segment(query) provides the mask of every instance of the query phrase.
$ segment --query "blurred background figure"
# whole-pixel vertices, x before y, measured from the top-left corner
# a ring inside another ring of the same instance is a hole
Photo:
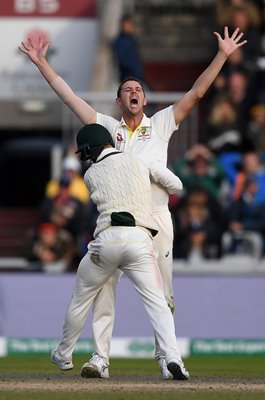
[[[246,130],[249,118],[249,111],[251,106],[256,103],[256,99],[252,96],[254,96],[253,91],[250,90],[250,82],[249,77],[244,70],[237,70],[232,72],[228,78],[227,85],[227,93],[235,105],[236,106],[239,117],[242,121],[244,131]]]
[[[264,67],[260,67],[260,61],[264,54],[262,44],[262,32],[265,26],[264,4],[258,0],[217,0],[215,8],[215,14],[217,26],[221,27],[227,24],[230,32],[237,27],[244,32],[244,36],[248,41],[247,46],[237,49],[226,62],[222,70],[216,79],[209,93],[208,99],[210,105],[219,95],[228,95],[237,109],[238,116],[241,123],[241,132],[243,136],[241,146],[246,150],[250,144],[246,132],[250,118],[250,108],[254,105],[264,102],[265,98],[265,78]]]
[[[235,177],[234,185],[232,188],[232,199],[236,201],[243,195],[245,189],[245,185],[248,179],[248,178],[255,179],[256,181],[255,191],[252,192],[253,202],[257,203],[261,203],[265,202],[265,170],[263,165],[257,153],[253,151],[250,151],[242,155],[241,163],[239,165],[238,171]]]
[[[248,46],[240,50],[243,53],[242,60],[249,69],[253,69],[257,60],[261,53],[261,38],[260,31],[262,23],[262,17],[260,9],[256,1],[254,0],[218,0],[216,4],[216,18],[217,22],[220,27],[226,25],[233,31],[237,26],[241,30],[248,41]]]
[[[244,132],[243,125],[236,106],[233,101],[229,96],[223,94],[215,98],[210,109],[205,126],[205,141],[212,151],[217,155],[224,152],[237,151],[241,151],[243,144],[243,134]]]
[[[42,222],[51,222],[55,224],[60,228],[67,230],[72,236],[76,246],[77,258],[76,265],[85,254],[87,243],[92,239],[97,215],[97,211],[90,199],[90,195],[88,190],[81,175],[81,163],[75,155],[69,154],[64,159],[62,163],[62,170],[60,179],[56,180],[52,180],[47,183],[45,191],[45,195],[40,205],[40,216]]]
[[[259,260],[264,254],[265,222],[265,199],[257,200],[258,183],[256,175],[249,175],[245,181],[243,190],[238,199],[232,201],[228,213],[228,228],[223,237],[223,254],[239,254],[251,256]]]
[[[235,137],[233,137],[233,142],[227,144],[232,144],[237,150],[241,151],[247,148],[248,144],[246,134],[250,116],[250,108],[257,103],[257,89],[252,86],[249,76],[243,68],[235,68],[226,75],[223,73],[217,78],[216,82],[217,86],[209,93],[208,100],[208,107],[206,119],[206,130],[203,131],[206,133],[206,140],[210,139],[207,131],[212,125],[221,128],[223,123],[225,129],[227,123],[233,124],[233,131],[236,126],[236,130],[240,132],[240,137],[237,136],[237,141],[235,141]],[[223,151],[223,143],[218,146],[218,140],[217,145],[213,144],[211,145],[216,147],[212,149],[219,152]]]
[[[250,110],[250,118],[248,126],[247,133],[248,139],[251,144],[251,148],[258,154],[263,164],[265,163],[265,101],[264,104],[257,104],[253,106]]]
[[[226,177],[225,172],[222,166],[214,155],[209,149],[209,148],[202,144],[199,144],[194,146],[185,153],[184,157],[177,161],[173,166],[174,173],[182,180],[184,189],[189,190],[196,186],[204,189],[215,198],[221,198],[223,189],[226,184]]]
[[[224,171],[230,187],[234,185],[235,176],[237,172],[238,165],[241,159],[241,153],[246,145],[246,140],[244,135],[245,129],[244,123],[240,117],[239,111],[236,105],[229,95],[225,94],[220,94],[213,100],[206,119],[204,130],[204,140],[218,160]]]
[[[73,262],[75,254],[75,247],[73,238],[69,232],[52,223],[41,223],[36,232],[33,231],[28,234],[25,245],[25,257],[36,265],[36,269],[46,272],[53,273],[57,273],[69,271],[73,269]]]
[[[81,173],[81,166],[79,161],[76,156],[72,155],[67,155],[63,161],[62,166],[62,170],[61,177],[69,177],[69,191],[71,196],[86,204],[89,200],[89,193],[84,183],[83,178],[80,173]],[[60,189],[60,184],[59,180],[52,180],[47,183],[45,192],[46,196],[50,198],[55,197],[59,193]]]
[[[115,39],[113,43],[113,48],[114,56],[118,69],[120,83],[127,77],[132,76],[140,80],[145,84],[144,66],[140,55],[138,45],[134,33],[135,28],[133,19],[132,15],[127,14],[122,17],[120,25],[120,31],[118,35]]]
[[[186,195],[181,201],[176,211],[173,215],[174,228],[174,257],[186,260],[193,263],[200,262],[207,259],[218,259],[222,256],[221,249],[221,241],[224,225],[223,211],[221,206],[217,199],[206,190],[201,187],[194,187],[188,191]]]
[[[73,237],[76,247],[77,254],[79,254],[82,259],[83,251],[83,242],[87,234],[88,224],[88,206],[72,195],[70,190],[71,178],[67,175],[63,175],[59,181],[58,192],[54,197],[44,197],[40,205],[40,217],[42,222],[50,222],[54,224],[59,228],[68,231]]]

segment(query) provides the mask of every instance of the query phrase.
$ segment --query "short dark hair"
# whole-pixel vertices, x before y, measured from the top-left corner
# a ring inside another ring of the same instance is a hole
[[[137,78],[133,77],[134,76],[130,76],[126,78],[120,83],[120,84],[117,91],[117,97],[119,98],[120,96],[123,84],[127,82],[128,81],[135,81],[139,83],[145,95],[144,85],[143,87],[143,82]]]
[[[133,21],[133,15],[131,14],[124,14],[121,19],[121,24],[124,22],[129,21]]]

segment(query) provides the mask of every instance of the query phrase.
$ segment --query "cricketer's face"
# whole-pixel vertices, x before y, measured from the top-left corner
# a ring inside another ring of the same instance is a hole
[[[121,91],[120,97],[116,99],[116,102],[121,109],[122,113],[128,113],[132,115],[136,115],[143,112],[143,108],[146,104],[146,100],[143,89],[140,84],[136,81],[128,81],[123,84]]]

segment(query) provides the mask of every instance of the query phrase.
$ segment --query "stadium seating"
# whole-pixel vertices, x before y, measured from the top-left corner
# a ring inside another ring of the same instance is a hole
[[[23,257],[23,248],[25,239],[25,235],[28,230],[29,229],[38,225],[39,219],[39,210],[35,208],[0,208],[0,257]]]

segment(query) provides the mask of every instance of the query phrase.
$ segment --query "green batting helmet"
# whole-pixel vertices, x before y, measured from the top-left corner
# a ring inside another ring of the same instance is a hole
[[[110,145],[114,146],[114,142],[109,132],[106,128],[99,124],[93,123],[95,124],[89,124],[82,127],[78,132],[76,137],[77,149],[76,153],[80,152],[86,148],[91,148],[107,144],[112,144]]]

